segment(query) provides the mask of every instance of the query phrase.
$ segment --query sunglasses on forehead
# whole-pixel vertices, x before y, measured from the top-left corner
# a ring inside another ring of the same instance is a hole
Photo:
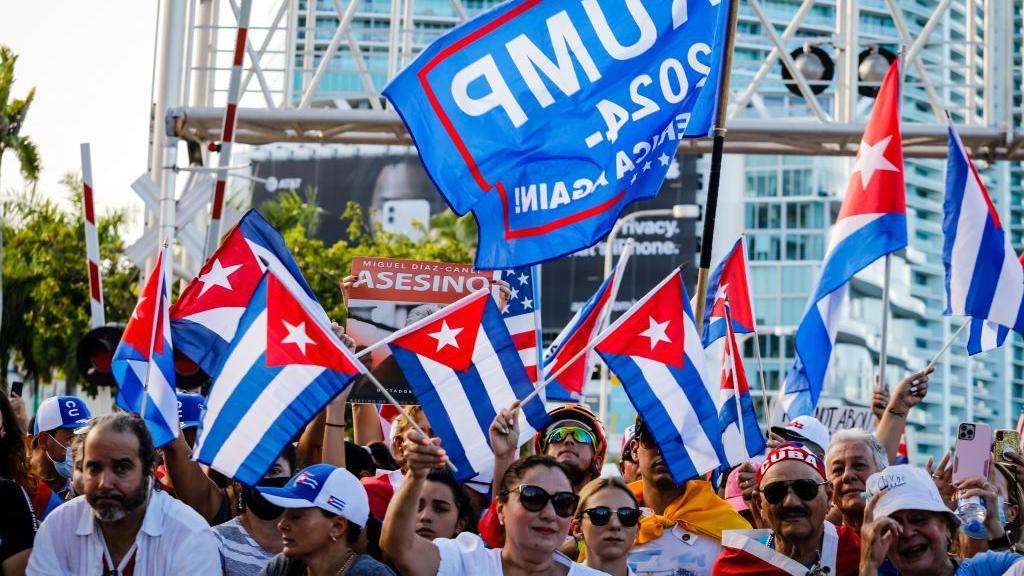
[[[825,485],[825,481],[820,482],[810,479],[799,479],[797,480],[773,482],[766,485],[760,490],[766,502],[773,505],[781,502],[786,496],[790,490],[799,498],[804,501],[812,500],[818,493],[819,487]]]
[[[578,504],[578,496],[571,492],[557,492],[552,494],[537,486],[525,484],[521,484],[514,492],[518,493],[520,503],[525,509],[531,512],[540,512],[550,501],[556,515],[562,518],[572,517]],[[505,491],[506,495],[514,491]]]
[[[584,511],[584,514],[588,516],[592,524],[599,527],[607,525],[610,521],[613,513],[618,517],[620,524],[624,527],[629,528],[634,526],[638,523],[640,516],[640,509],[633,507],[621,507],[613,511],[610,507],[604,506],[598,506]]]
[[[572,437],[575,442],[583,444],[594,444],[594,437],[592,433],[584,428],[572,426],[566,427],[556,427],[547,434],[546,439],[546,443],[559,443],[564,442],[567,438]]]

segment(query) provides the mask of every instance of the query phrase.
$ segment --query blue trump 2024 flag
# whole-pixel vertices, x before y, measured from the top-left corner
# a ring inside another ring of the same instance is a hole
[[[515,0],[506,2],[447,33],[424,50],[383,92],[401,115],[417,145],[423,164],[452,209],[460,215],[472,211],[479,225],[478,269],[507,268],[550,260],[592,245],[609,231],[622,209],[635,200],[656,196],[681,138],[707,136],[715,116],[729,0]]]

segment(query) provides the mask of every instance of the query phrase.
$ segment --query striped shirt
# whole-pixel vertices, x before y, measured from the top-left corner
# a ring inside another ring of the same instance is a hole
[[[258,576],[274,554],[266,551],[252,538],[243,525],[240,517],[236,517],[212,528],[217,538],[225,576]]]

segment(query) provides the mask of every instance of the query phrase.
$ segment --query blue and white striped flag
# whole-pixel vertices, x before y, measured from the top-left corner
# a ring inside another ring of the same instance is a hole
[[[949,148],[947,161],[946,194],[944,204],[944,243],[943,258],[946,275],[947,314],[971,317],[968,351],[971,355],[1002,346],[1010,329],[1024,333],[1024,270],[1012,246],[1010,236],[1001,223],[998,213],[956,131],[952,124],[949,129]]]
[[[212,375],[213,381],[192,458],[246,485],[256,485],[290,441],[338,394],[366,370],[333,332],[318,319],[322,315],[308,309],[308,300],[301,300],[272,272],[268,272],[258,284],[242,316],[236,334],[217,373]]]
[[[441,445],[458,471],[455,477],[460,481],[474,479],[488,482],[493,474],[493,453],[489,444],[489,428],[498,411],[531,394],[534,389],[521,357],[498,308],[486,290],[481,289],[396,333],[389,345],[395,358],[421,405],[434,433],[441,438]],[[525,403],[519,414],[520,446],[550,422],[541,399],[536,396]]]
[[[673,479],[679,484],[717,468],[726,460],[716,398],[719,392],[711,387],[705,372],[703,342],[695,323],[680,271],[676,270],[620,317],[596,339],[595,350],[619,379],[635,408],[654,437]]]

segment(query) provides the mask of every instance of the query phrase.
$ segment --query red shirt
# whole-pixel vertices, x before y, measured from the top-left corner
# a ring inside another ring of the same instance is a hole
[[[722,540],[723,550],[716,561],[712,572],[713,576],[787,576],[805,574],[810,568],[765,545],[764,540],[771,534],[771,530],[733,530],[724,532]],[[854,529],[844,526],[837,528],[826,520],[822,548],[822,567],[831,567],[829,574],[837,576],[854,576],[859,573],[860,550],[860,541],[857,533]]]

